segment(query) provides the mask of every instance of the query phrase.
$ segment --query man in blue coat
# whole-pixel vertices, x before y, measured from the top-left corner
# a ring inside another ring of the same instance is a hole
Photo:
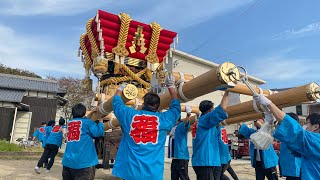
[[[274,133],[274,137],[281,142],[285,142],[289,150],[290,150],[301,155],[301,180],[316,180],[320,179],[320,114],[314,113],[315,114],[310,114],[307,118],[306,130],[301,127],[299,123],[291,117],[287,115],[282,111],[266,97],[262,95],[258,95],[254,97],[258,105],[262,105],[267,107],[271,110],[271,114],[281,123]]]
[[[43,163],[48,161],[49,157],[51,159],[46,167],[46,172],[50,172],[51,168],[53,165],[56,154],[57,155],[59,147],[61,148],[63,137],[63,131],[62,127],[65,123],[65,120],[63,119],[61,120],[59,120],[59,125],[53,126],[53,128],[50,128],[51,130],[46,141],[46,143],[45,150],[40,159],[36,167],[35,166],[35,170],[39,175],[40,173],[40,168]]]
[[[250,142],[250,148],[251,164],[255,169],[256,180],[264,180],[266,176],[269,180],[274,180],[278,179],[277,174],[276,167],[278,164],[278,157],[272,145],[270,145],[268,149],[264,150],[260,150],[256,148],[252,142]],[[252,134],[256,132],[257,130],[250,128],[245,124],[243,123],[239,129],[239,133],[249,139],[251,135]],[[264,121],[263,119],[259,119],[260,123],[263,123]],[[256,122],[255,126],[258,130],[259,128]]]
[[[288,148],[285,142],[282,142],[280,146],[280,151],[279,164],[280,174],[285,177],[288,179],[286,180],[300,180],[301,158],[299,157],[294,156],[294,152],[291,152]],[[299,122],[299,116],[294,113],[287,113],[287,114],[298,122]]]
[[[142,110],[138,110],[126,106],[120,96],[123,89],[127,86],[124,84],[120,85],[117,90],[113,99],[113,107],[114,113],[120,124],[123,135],[120,144],[116,157],[113,169],[112,174],[120,178],[128,180],[163,180],[164,166],[164,148],[167,134],[177,122],[180,116],[181,110],[180,103],[174,88],[174,76],[167,76],[165,84],[167,87],[172,99],[169,109],[165,112],[159,112],[160,102],[160,98],[156,93],[150,92],[144,96],[144,102]]]
[[[223,97],[219,106],[217,106],[214,110],[212,101],[205,100],[200,103],[199,109],[202,113],[198,120],[193,126],[192,134],[193,138],[193,146],[192,165],[195,172],[198,180],[214,180],[213,174],[214,168],[221,166],[220,154],[219,147],[219,138],[217,134],[218,130],[216,126],[222,121],[227,118],[226,109],[228,105],[228,92],[226,91]]]
[[[98,158],[94,144],[93,139],[95,137],[100,137],[104,135],[104,126],[102,122],[96,122],[84,117],[86,112],[86,108],[82,103],[75,105],[72,109],[72,115],[73,119],[69,120],[67,124],[67,132],[66,139],[67,143],[64,155],[62,161],[63,168],[62,175],[64,180],[74,179],[78,179],[93,180],[95,176],[95,167],[98,163]],[[95,111],[93,111],[87,116],[91,118],[91,114]]]
[[[189,180],[188,171],[189,154],[188,150],[187,141],[187,137],[188,131],[190,127],[190,122],[189,122],[192,110],[190,106],[186,105],[186,107],[187,117],[183,120],[179,120],[177,124],[175,126],[171,131],[169,135],[168,156],[170,158],[172,158],[171,169],[171,180]]]
[[[37,129],[34,133],[33,136],[33,140],[32,138],[33,142],[37,137],[38,142],[42,143],[43,139],[43,137],[45,134],[45,128],[47,124],[46,122],[42,122],[41,126],[38,128]]]

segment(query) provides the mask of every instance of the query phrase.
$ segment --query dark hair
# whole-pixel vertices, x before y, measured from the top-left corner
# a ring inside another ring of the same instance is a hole
[[[299,118],[297,114],[291,112],[289,113],[285,113],[294,119],[299,122]]]
[[[85,116],[86,111],[86,107],[81,103],[77,104],[72,108],[72,117],[75,118],[81,118]]]
[[[48,126],[54,126],[55,125],[55,121],[54,120],[50,120],[48,123]]]
[[[320,114],[318,113],[313,113],[309,115],[308,115],[306,119],[308,120],[309,118],[311,125],[318,124],[320,125]]]
[[[144,100],[144,106],[148,107],[154,110],[158,110],[158,109],[160,105],[160,97],[158,96],[159,95],[153,92],[148,92],[148,94],[147,92],[143,98]]]
[[[203,100],[200,104],[199,106],[199,110],[200,110],[202,114],[206,113],[207,111],[213,107],[213,103],[211,101],[207,100]]]
[[[61,118],[59,120],[59,125],[61,126],[65,124],[65,119]]]
[[[42,122],[41,125],[46,125],[47,123],[46,122]]]

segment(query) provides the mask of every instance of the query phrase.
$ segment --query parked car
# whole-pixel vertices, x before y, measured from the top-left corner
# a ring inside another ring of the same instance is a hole
[[[244,156],[250,156],[249,140],[245,138],[238,138],[238,151],[237,158],[240,159]],[[280,152],[280,144],[282,143],[278,142],[280,141],[274,140],[273,145],[274,149],[278,156],[279,156]],[[230,143],[231,145],[231,142]]]

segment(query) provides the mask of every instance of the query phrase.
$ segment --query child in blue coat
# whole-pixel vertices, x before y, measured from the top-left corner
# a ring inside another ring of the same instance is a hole
[[[186,107],[187,117],[184,119],[179,121],[171,131],[169,135],[168,152],[168,158],[172,158],[171,167],[171,180],[178,180],[180,179],[185,180],[189,180],[188,171],[189,154],[188,149],[187,142],[188,136],[187,138],[189,127],[190,129],[190,124],[189,119],[190,121],[191,110],[192,110],[190,106],[186,105]]]
[[[63,136],[62,126],[65,124],[65,120],[63,119],[61,120],[59,120],[59,125],[51,126],[47,126],[53,128],[48,129],[48,137],[46,141],[45,150],[40,159],[36,167],[35,166],[35,170],[39,175],[40,173],[40,168],[43,163],[48,161],[49,157],[50,159],[46,167],[46,172],[50,172],[51,168],[53,165],[56,154],[57,155],[59,147],[61,148]]]

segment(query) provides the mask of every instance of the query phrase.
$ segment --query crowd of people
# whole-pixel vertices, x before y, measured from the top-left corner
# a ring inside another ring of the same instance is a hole
[[[164,112],[159,112],[160,98],[156,93],[150,92],[144,96],[143,108],[139,110],[126,106],[121,97],[122,92],[126,84],[120,85],[115,94],[112,105],[114,113],[120,124],[123,135],[118,150],[112,172],[114,176],[127,180],[145,179],[162,180],[164,172],[164,161],[166,137],[169,133],[168,157],[172,158],[171,169],[171,179],[176,180],[180,179],[185,180],[190,179],[188,175],[189,154],[187,143],[188,133],[191,128],[192,140],[192,155],[191,164],[198,180],[209,180],[230,179],[224,174],[227,170],[234,180],[238,178],[230,165],[231,159],[228,143],[223,141],[220,123],[228,117],[226,110],[228,106],[228,91],[225,92],[220,104],[215,107],[212,101],[205,100],[200,103],[199,108],[201,115],[193,125],[190,124],[190,116],[191,108],[186,105],[186,118],[181,118],[181,106],[174,88],[174,76],[167,76],[165,84],[171,96],[171,103],[169,109]],[[285,114],[267,98],[263,95],[256,95],[254,97],[256,104],[270,108],[270,113],[265,115],[278,121],[273,137],[281,142],[280,161],[272,146],[264,150],[258,149],[254,144],[250,144],[251,165],[255,170],[256,180],[262,180],[266,177],[270,180],[278,179],[277,168],[280,162],[281,175],[289,179],[301,179],[305,180],[320,179],[320,114],[310,114],[307,118],[306,126],[302,127],[297,121],[299,117],[293,113]],[[73,119],[69,120],[67,126],[66,140],[67,146],[62,160],[63,168],[62,179],[94,179],[95,173],[95,166],[98,162],[97,154],[94,146],[93,139],[104,135],[104,127],[101,120],[95,121],[90,120],[91,114],[85,116],[86,110],[85,105],[79,104],[72,108]],[[35,169],[38,174],[45,163],[48,172],[52,166],[56,153],[62,142],[64,121],[59,121],[59,125],[49,124],[45,127],[39,127],[45,129],[45,135],[38,136],[45,150]],[[268,117],[255,122],[255,128],[251,128],[242,123],[238,133],[247,138],[258,130],[263,123],[272,123]],[[234,156],[238,149],[236,134],[232,139],[232,148]]]

